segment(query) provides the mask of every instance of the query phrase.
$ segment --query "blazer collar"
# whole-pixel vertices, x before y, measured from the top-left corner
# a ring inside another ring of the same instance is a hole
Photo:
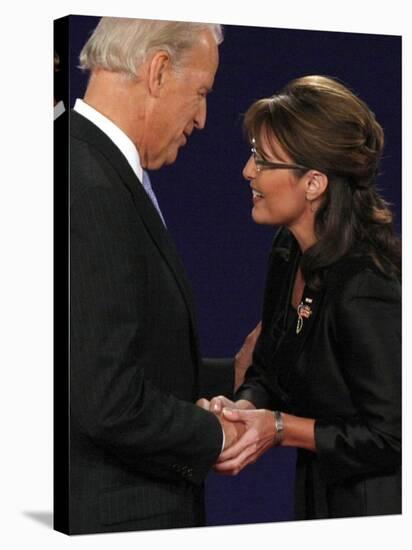
[[[130,193],[137,211],[154,243],[173,273],[184,298],[192,323],[196,340],[196,322],[194,316],[194,302],[183,264],[180,259],[176,249],[156,209],[123,154],[107,135],[87,119],[75,111],[71,111],[70,126],[70,133],[75,137],[86,142],[101,153],[117,172],[122,183]]]
[[[296,264],[299,259],[299,250],[296,241],[291,233],[285,227],[281,227],[277,232],[273,240],[272,249],[269,260],[269,267],[266,280],[262,318],[263,325],[271,325],[272,330],[279,330],[282,332],[285,328],[286,317],[281,315],[287,305],[287,301],[291,292],[290,281],[292,277],[291,273],[296,270]]]
[[[306,309],[301,316],[301,320],[298,328],[298,313],[295,314],[295,318],[288,322],[288,317],[291,313],[291,298],[295,275],[301,254],[294,238],[286,229],[281,229],[280,233],[275,238],[272,254],[271,278],[268,286],[273,294],[277,296],[277,300],[272,300],[272,316],[270,324],[270,329],[274,345],[270,363],[272,367],[270,372],[274,382],[279,383],[283,390],[287,392],[296,372],[299,357],[305,348],[308,338],[316,324],[322,304],[325,291],[324,287],[317,291],[312,290],[305,286],[301,303]]]

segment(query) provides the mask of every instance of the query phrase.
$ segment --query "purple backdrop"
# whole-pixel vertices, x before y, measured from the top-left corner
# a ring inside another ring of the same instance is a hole
[[[151,173],[151,178],[169,229],[177,244],[187,268],[197,302],[200,334],[203,354],[207,356],[228,356],[237,351],[244,337],[259,321],[267,257],[275,229],[255,225],[250,218],[251,202],[250,190],[240,174],[250,151],[242,135],[242,114],[255,99],[273,94],[292,78],[308,74],[322,74],[339,78],[359,94],[372,108],[386,133],[386,148],[379,183],[383,194],[393,204],[399,232],[401,222],[401,38],[393,36],[244,27],[225,25],[225,40],[220,49],[221,61],[214,87],[214,92],[209,96],[207,125],[204,131],[193,134],[189,144],[180,154],[175,165]],[[293,490],[295,453],[293,449],[274,449],[237,477],[229,478],[210,474],[206,482],[208,525],[252,523],[293,519]],[[70,103],[84,94],[87,77],[77,68],[79,50],[98,21],[96,17],[70,16]]]

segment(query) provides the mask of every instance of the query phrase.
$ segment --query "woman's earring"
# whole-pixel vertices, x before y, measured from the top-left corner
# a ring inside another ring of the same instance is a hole
[[[310,200],[308,197],[308,195],[306,195],[306,199],[310,204],[310,209],[313,214],[316,210],[314,207],[314,200]]]

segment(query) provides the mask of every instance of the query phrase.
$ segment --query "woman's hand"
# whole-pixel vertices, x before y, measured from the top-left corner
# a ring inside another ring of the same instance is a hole
[[[238,352],[235,357],[235,380],[234,391],[236,391],[243,383],[247,369],[251,366],[253,353],[256,343],[261,331],[261,322],[259,322],[255,328],[247,336],[242,346]]]
[[[255,462],[262,454],[275,445],[276,439],[276,435],[275,420],[273,412],[264,409],[252,410],[244,410],[224,408],[222,414],[225,419],[236,422],[243,422],[246,430],[243,436],[235,443],[221,454],[214,468],[216,472],[228,475],[236,475],[248,465]]]
[[[196,405],[216,415],[223,429],[225,445],[224,449],[228,448],[241,438],[245,431],[245,426],[243,422],[238,422],[233,419],[228,419],[222,414],[223,408],[231,409],[236,407],[239,402],[244,408],[254,408],[253,404],[245,400],[234,402],[224,396],[216,396],[210,401],[205,398],[199,399],[196,403]]]

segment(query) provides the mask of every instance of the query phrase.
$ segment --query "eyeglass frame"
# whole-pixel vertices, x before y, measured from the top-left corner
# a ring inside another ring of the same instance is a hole
[[[256,148],[256,142],[255,138],[252,138],[251,143],[251,151],[258,173],[262,170],[269,169],[292,169],[308,171],[310,168],[302,165],[291,163],[284,163],[272,162],[262,158],[259,158]]]

